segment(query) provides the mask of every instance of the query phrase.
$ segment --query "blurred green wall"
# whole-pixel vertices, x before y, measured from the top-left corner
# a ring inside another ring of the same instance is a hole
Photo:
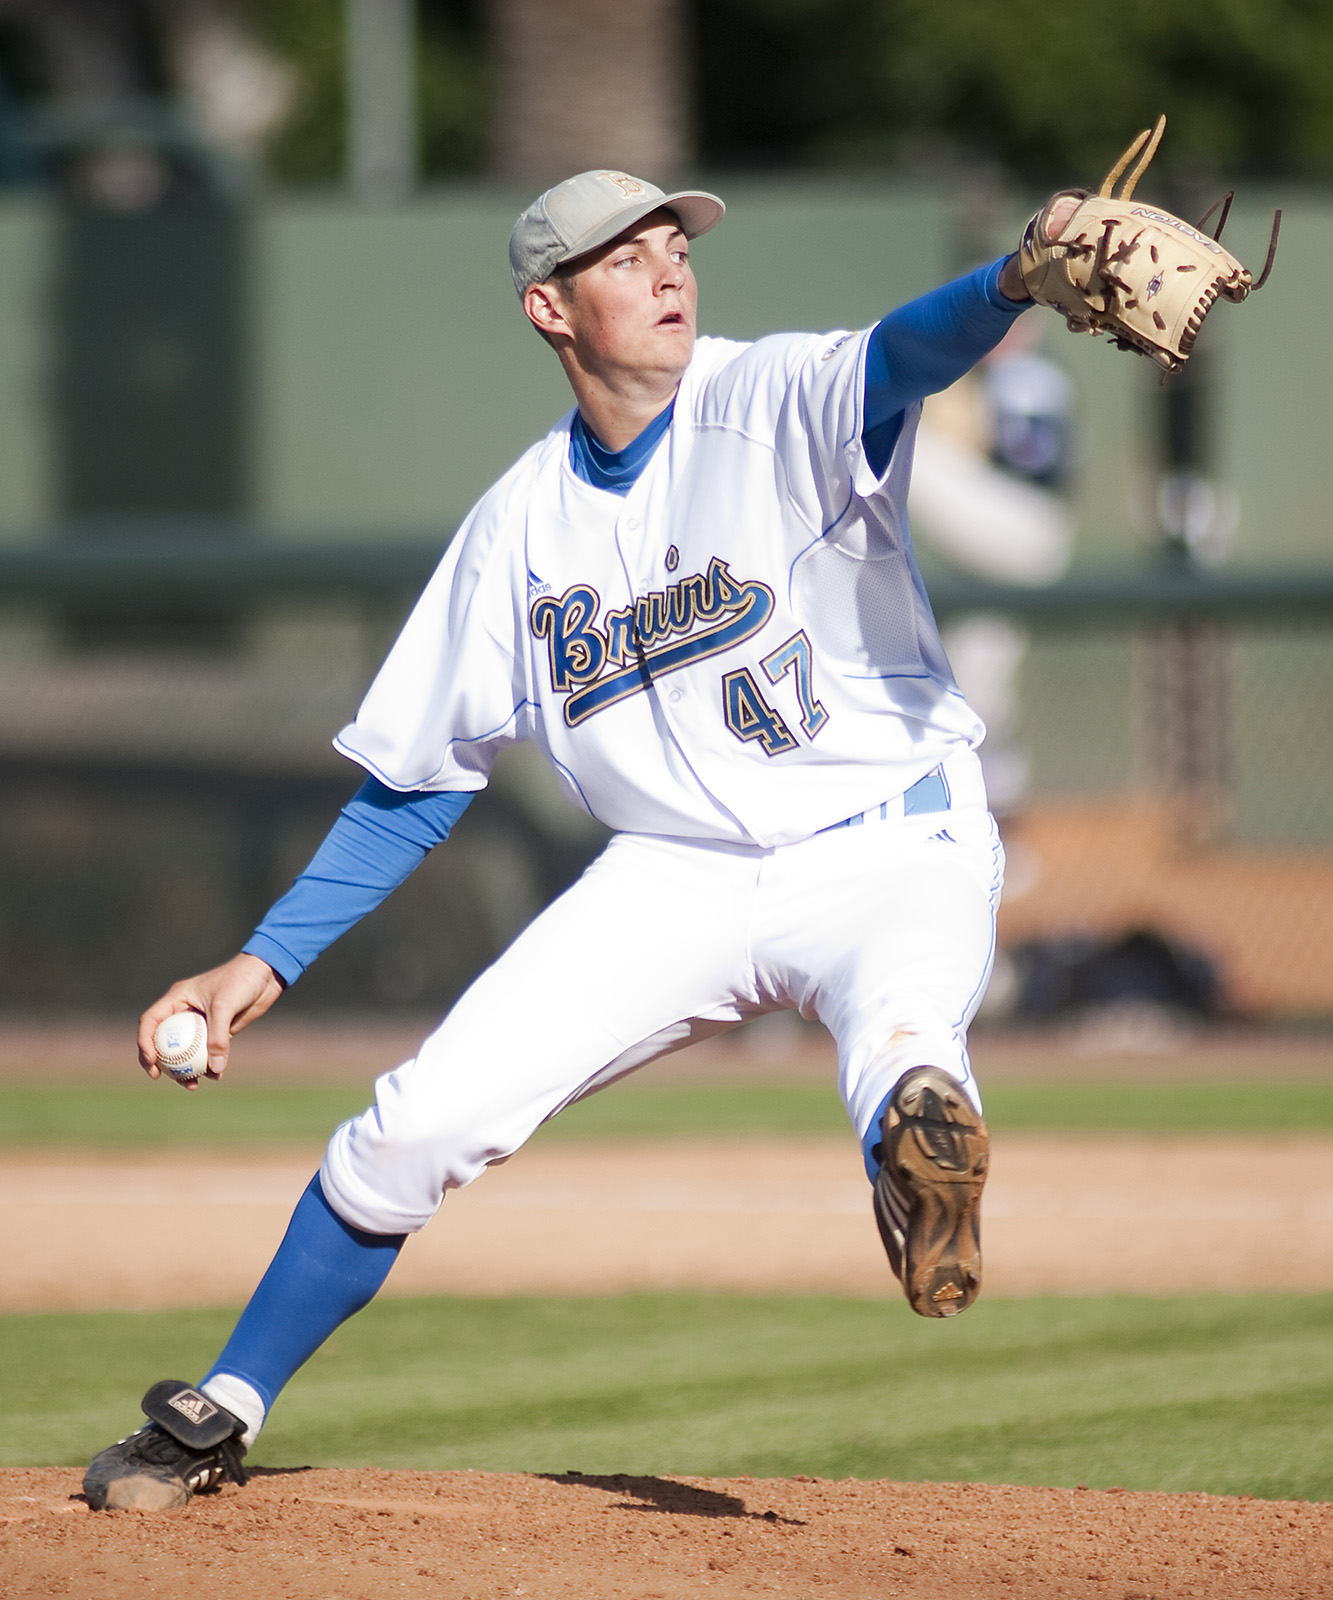
[[[1287,560],[1320,563],[1333,559],[1333,507],[1330,503],[1330,474],[1333,470],[1333,322],[1319,298],[1333,237],[1333,200],[1324,195],[1276,193],[1236,202],[1224,242],[1257,271],[1263,264],[1274,205],[1284,210],[1278,254],[1270,283],[1240,309],[1222,305],[1217,311],[1223,392],[1219,408],[1218,457],[1221,473],[1239,493],[1241,518],[1237,558],[1255,565]]]
[[[474,498],[563,412],[569,400],[557,367],[516,309],[504,259],[508,231],[523,195],[460,187],[391,211],[368,211],[340,198],[274,200],[257,206],[251,221],[252,506],[256,520],[299,537],[303,531],[450,530]],[[1325,433],[1333,325],[1317,315],[1316,274],[1333,237],[1333,196],[1298,193],[1247,198],[1234,209],[1227,242],[1255,266],[1262,260],[1271,203],[1286,207],[1283,241],[1271,285],[1242,309],[1219,306],[1205,335],[1216,379],[1216,469],[1240,498],[1237,561],[1324,561],[1330,542]],[[695,244],[703,331],[747,336],[786,327],[858,326],[967,263],[959,201],[922,187],[765,184],[720,182],[731,209],[725,225]],[[0,208],[0,540],[36,537],[52,517],[54,468],[48,397],[52,335],[49,291],[59,223],[42,205],[9,203]],[[1055,316],[1044,316],[1043,349],[1072,373],[1079,392],[1082,457],[1077,486],[1080,561],[1130,558],[1144,546],[1154,460],[1155,371],[1098,340],[1068,336]],[[997,249],[1017,227],[1016,210],[996,229]]]
[[[55,219],[42,205],[8,203],[0,208],[0,538],[14,538],[19,528],[28,531],[50,515],[53,499],[47,385],[51,344],[50,297]]]
[[[569,395],[557,364],[518,310],[507,266],[507,234],[524,201],[518,194],[458,195],[383,213],[355,209],[343,202],[288,203],[258,215],[256,233],[258,513],[288,528],[343,526],[358,534],[368,522],[453,526],[476,497],[569,407]],[[750,336],[780,328],[856,325],[927,286],[944,271],[947,218],[940,201],[921,193],[887,191],[868,195],[727,188],[732,213],[723,227],[695,243],[703,331]]]

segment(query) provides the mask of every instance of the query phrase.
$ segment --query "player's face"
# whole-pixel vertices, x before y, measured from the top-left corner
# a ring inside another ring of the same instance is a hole
[[[549,285],[579,363],[586,370],[608,369],[680,375],[690,363],[696,332],[697,286],[689,262],[689,243],[669,212],[654,213],[597,254],[570,279]]]

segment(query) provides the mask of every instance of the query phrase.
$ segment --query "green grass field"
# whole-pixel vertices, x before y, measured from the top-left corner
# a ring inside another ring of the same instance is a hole
[[[381,1300],[346,1326],[294,1381],[253,1459],[260,1465],[466,1466],[499,1470],[844,1476],[1181,1489],[1316,1499],[1333,1497],[1333,1296],[985,1300],[956,1323],[921,1322],[901,1302],[672,1294],[593,1299]],[[235,1312],[0,1316],[0,1465],[77,1464],[133,1425],[136,1396],[162,1375],[197,1378],[226,1336]],[[207,1086],[195,1095],[133,1080],[124,1087],[0,1086],[0,1146],[110,1148],[314,1144],[365,1103],[361,1089]],[[995,1130],[1145,1133],[1314,1132],[1333,1130],[1333,1084],[1114,1084],[996,1085],[986,1099]],[[538,1136],[545,1139],[820,1133],[847,1135],[846,1119],[832,1087],[629,1086],[574,1107]]]
[[[1213,1491],[1276,1498],[1333,1499],[1333,1296],[985,1300],[957,1322],[922,1322],[901,1303],[844,1299],[668,1294],[597,1299],[383,1300],[346,1325],[294,1380],[254,1455],[253,1463],[547,1471],[846,1476]],[[229,1331],[232,1312],[7,1316],[0,1323],[0,1464],[78,1464],[133,1425],[137,1396],[161,1375],[197,1377]]]
[[[261,1088],[208,1084],[189,1095],[170,1085],[130,1079],[125,1086],[0,1086],[0,1146],[95,1146],[238,1145],[322,1142],[334,1126],[365,1107],[369,1090],[357,1087]],[[994,1131],[1060,1131],[1183,1134],[1207,1132],[1317,1132],[1333,1130],[1333,1083],[1097,1084],[997,1085],[986,1092],[987,1116]],[[627,1083],[570,1108],[538,1135],[542,1138],[617,1138],[756,1134],[847,1133],[847,1120],[833,1088],[807,1085],[642,1087]]]

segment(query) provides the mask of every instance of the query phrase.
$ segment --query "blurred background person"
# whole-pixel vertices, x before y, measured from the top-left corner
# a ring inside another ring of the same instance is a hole
[[[939,555],[961,572],[1000,585],[1045,586],[1065,575],[1073,552],[1075,522],[1069,498],[1074,454],[1074,388],[1065,371],[1038,350],[1042,329],[1020,321],[982,365],[924,406],[909,507],[913,527]],[[988,726],[980,753],[992,810],[1002,820],[1020,808],[1029,788],[1030,759],[1022,743],[1020,685],[1029,636],[1025,627],[995,611],[958,618],[943,630],[945,647],[962,691]]]

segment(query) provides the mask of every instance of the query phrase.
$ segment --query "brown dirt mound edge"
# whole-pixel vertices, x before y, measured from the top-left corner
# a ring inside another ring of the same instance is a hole
[[[1333,1595],[1333,1503],[1263,1501],[1245,1497],[848,1480],[542,1475],[260,1468],[246,1489],[229,1486],[173,1514],[92,1513],[81,1499],[76,1469],[0,1470],[0,1569],[5,1597],[64,1595],[105,1599],[206,1592],[223,1600],[377,1600],[386,1595],[466,1600],[518,1594],[538,1600],[669,1600],[777,1594],[789,1599],[882,1600],[885,1596],[990,1597],[1104,1596],[1121,1600]]]

